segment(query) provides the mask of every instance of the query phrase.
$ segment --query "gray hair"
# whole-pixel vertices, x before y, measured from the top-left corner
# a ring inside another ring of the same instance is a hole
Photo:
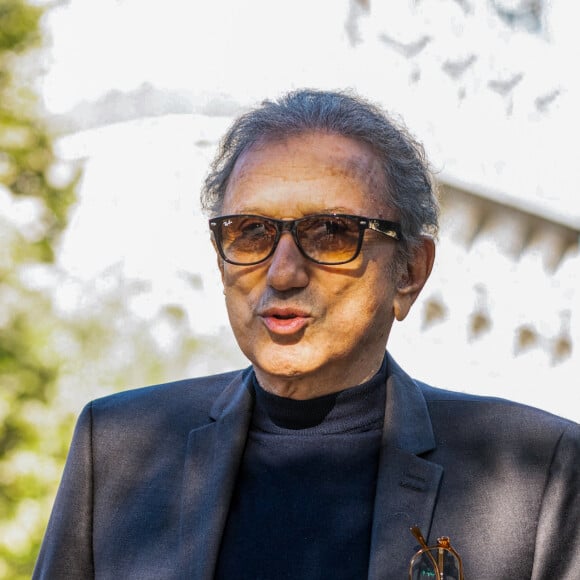
[[[403,236],[400,259],[408,258],[420,241],[422,234],[437,236],[439,210],[435,186],[423,146],[412,137],[404,126],[395,122],[379,107],[351,93],[310,90],[292,91],[275,101],[266,100],[259,107],[244,114],[234,122],[223,139],[204,184],[201,195],[202,208],[212,216],[220,213],[230,177],[237,161],[244,152],[259,144],[282,140],[311,131],[320,131],[347,137],[369,145],[375,153],[383,168],[386,187],[384,193],[387,204],[398,212]]]

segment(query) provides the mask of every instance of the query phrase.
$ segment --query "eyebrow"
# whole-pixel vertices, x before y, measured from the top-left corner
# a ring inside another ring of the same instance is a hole
[[[316,211],[304,213],[303,216],[315,215],[324,214],[346,214],[351,215],[353,210],[340,206],[339,207],[321,208],[316,210]],[[273,217],[264,213],[263,208],[249,206],[251,207],[242,208],[240,211],[236,211],[233,215],[259,215],[265,217]]]

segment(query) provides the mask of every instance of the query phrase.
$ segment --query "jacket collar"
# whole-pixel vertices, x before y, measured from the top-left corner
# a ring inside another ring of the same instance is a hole
[[[441,466],[424,459],[421,455],[435,448],[435,439],[427,406],[420,388],[397,364],[389,354],[388,363],[387,395],[382,446],[379,461],[379,467],[373,521],[369,570],[369,580],[406,577],[408,564],[416,549],[416,543],[410,532],[411,525],[418,525],[426,537],[430,529],[443,470]]]
[[[383,446],[390,445],[417,455],[433,450],[436,445],[429,413],[425,399],[419,387],[415,382],[395,361],[390,354],[387,354],[388,373],[387,388],[387,398],[385,414],[385,425],[383,435]]]
[[[214,421],[191,431],[189,435],[183,477],[179,546],[180,562],[178,578],[194,578],[198,580],[209,580],[213,578],[223,532],[226,522],[238,470],[243,453],[249,428],[253,403],[250,391],[252,376],[251,369],[247,369],[235,376],[213,405],[209,416]]]

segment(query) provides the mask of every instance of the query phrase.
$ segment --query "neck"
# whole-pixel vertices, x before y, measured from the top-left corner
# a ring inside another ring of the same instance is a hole
[[[366,360],[351,362],[346,369],[341,365],[330,365],[328,369],[323,369],[310,373],[288,377],[269,374],[254,365],[254,370],[260,386],[266,391],[282,397],[298,400],[312,399],[318,397],[341,391],[368,381],[379,371],[385,355],[384,351],[371,361]]]

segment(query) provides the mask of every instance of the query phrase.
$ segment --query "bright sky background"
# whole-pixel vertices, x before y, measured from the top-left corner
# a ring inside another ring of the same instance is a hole
[[[342,29],[347,4],[346,0],[298,0],[288,3],[254,0],[249,2],[217,1],[166,0],[162,3],[149,0],[71,0],[67,6],[55,10],[48,21],[54,41],[52,67],[44,89],[47,107],[54,112],[65,112],[81,98],[94,99],[110,88],[129,90],[146,81],[165,88],[190,90],[199,93],[234,92],[241,101],[260,99],[266,94],[277,93],[299,78],[300,82],[317,84],[326,82],[320,75],[320,62],[326,63],[325,79],[336,76],[345,63],[337,42],[337,33]]]
[[[480,189],[493,182],[492,196],[511,195],[520,204],[569,223],[580,224],[580,205],[577,201],[576,152],[566,135],[577,135],[579,84],[570,56],[577,34],[565,0],[554,0],[549,31],[551,45],[522,34],[509,37],[489,28],[485,12],[466,22],[457,2],[421,0],[422,21],[408,16],[413,2],[387,3],[371,0],[372,19],[363,15],[358,21],[361,43],[352,48],[344,25],[351,7],[348,0],[295,0],[291,2],[217,0],[210,2],[187,0],[73,0],[51,11],[45,22],[52,38],[42,90],[47,109],[54,114],[65,113],[81,101],[93,101],[113,89],[129,92],[147,82],[158,88],[177,91],[197,97],[229,96],[243,107],[297,86],[352,87],[401,115],[425,144],[430,157],[443,174]],[[80,281],[102,280],[118,265],[126,276],[150,280],[151,292],[131,306],[142,316],[153,316],[158,301],[186,303],[195,332],[217,336],[228,324],[204,218],[197,207],[199,187],[216,143],[231,119],[188,115],[128,122],[64,138],[58,146],[63,158],[87,158],[80,199],[63,246],[59,263]],[[440,76],[444,57],[461,58],[467,45],[482,51],[468,84],[469,98],[458,106],[455,89]],[[437,29],[433,47],[417,57],[422,79],[415,85],[409,81],[409,62],[378,40],[382,34],[394,34],[399,42],[410,42]],[[512,116],[506,120],[506,102],[486,89],[485,81],[497,73],[506,78],[524,62],[529,69],[512,103]],[[545,403],[540,393],[507,393],[567,415],[573,397],[567,389]],[[443,352],[453,351],[458,358],[468,356],[464,337],[456,335],[454,345],[444,344],[445,336],[422,356],[435,368]],[[534,96],[555,87],[561,91],[548,123],[533,109]],[[81,301],[82,286],[72,284],[59,294],[63,305]],[[204,282],[193,297],[183,275],[200,273]],[[192,373],[219,371],[220,361],[197,361]],[[477,363],[483,377],[474,388],[501,388],[486,378],[486,358]],[[408,322],[410,332],[419,332],[418,316]],[[555,375],[547,362],[540,366],[547,379]],[[455,387],[464,388],[457,370],[452,378]],[[516,370],[504,372],[506,381],[516,380]],[[227,362],[233,366],[244,362],[241,356]],[[210,147],[197,147],[198,141],[210,141]]]

